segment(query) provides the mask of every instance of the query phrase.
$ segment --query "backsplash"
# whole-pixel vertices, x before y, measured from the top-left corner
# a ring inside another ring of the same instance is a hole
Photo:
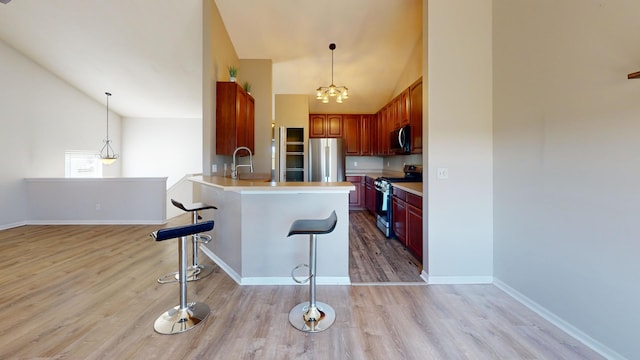
[[[385,170],[402,172],[404,164],[418,165],[422,165],[422,154],[415,154],[411,155],[401,155],[381,157],[379,156],[347,156],[345,162],[347,171],[380,171]]]

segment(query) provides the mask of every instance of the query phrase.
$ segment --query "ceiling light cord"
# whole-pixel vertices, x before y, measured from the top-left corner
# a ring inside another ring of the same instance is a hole
[[[115,153],[115,152],[111,146],[111,141],[109,138],[109,98],[112,94],[108,92],[104,92],[107,97],[106,106],[107,110],[106,117],[106,138],[107,139],[103,140],[104,144],[100,151],[99,156],[104,165],[109,165],[113,163],[118,159],[119,155]]]

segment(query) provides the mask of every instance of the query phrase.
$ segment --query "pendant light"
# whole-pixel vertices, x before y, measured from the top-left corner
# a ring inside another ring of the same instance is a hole
[[[331,84],[327,87],[321,86],[316,89],[316,98],[324,103],[329,103],[329,97],[336,97],[336,102],[341,103],[349,97],[348,90],[347,86],[338,86],[334,85],[333,80],[333,52],[336,48],[335,43],[330,43],[329,48],[331,51],[332,58],[331,75]]]
[[[103,140],[104,144],[100,152],[99,156],[101,160],[104,165],[109,165],[114,163],[118,159],[119,155],[115,153],[111,145],[111,141],[109,138],[109,98],[112,94],[108,92],[105,92],[107,99],[106,105],[107,107],[106,138],[107,139]]]

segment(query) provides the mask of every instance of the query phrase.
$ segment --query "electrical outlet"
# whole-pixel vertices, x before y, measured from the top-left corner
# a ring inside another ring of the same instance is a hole
[[[95,204],[95,209],[96,211],[100,211],[101,209],[101,205],[102,204],[99,203]]]
[[[213,173],[217,173],[217,164],[212,164],[212,171]]]
[[[440,179],[448,179],[449,175],[448,172],[448,168],[437,168],[437,178]]]
[[[358,166],[358,162],[356,161],[354,161],[354,167],[357,167]]]

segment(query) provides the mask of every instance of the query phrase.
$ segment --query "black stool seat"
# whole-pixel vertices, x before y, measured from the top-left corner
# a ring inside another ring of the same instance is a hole
[[[215,206],[199,202],[190,204],[189,203],[187,207],[184,204],[173,199],[171,199],[172,204],[178,208],[186,212],[201,211],[201,210],[212,209],[218,209]],[[200,216],[199,219],[201,219]]]
[[[304,219],[296,220],[291,226],[289,231],[288,236],[294,235],[305,234],[326,234],[330,233],[335,229],[337,222],[337,216],[334,210],[328,218],[319,220],[312,220]]]
[[[214,220],[188,225],[162,229],[156,231],[151,234],[156,241],[161,241],[181,237],[195,234],[212,230],[214,226]]]

